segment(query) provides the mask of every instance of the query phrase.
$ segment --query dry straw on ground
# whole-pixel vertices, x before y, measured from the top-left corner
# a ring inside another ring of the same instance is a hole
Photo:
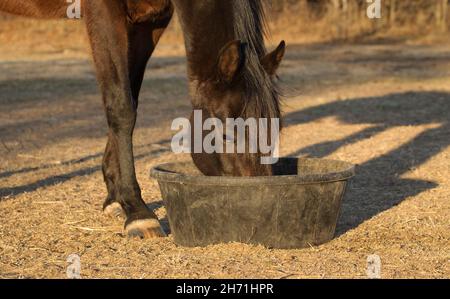
[[[282,153],[342,159],[358,164],[358,174],[350,186],[343,207],[336,238],[328,244],[299,250],[274,250],[240,244],[227,244],[198,248],[177,247],[171,238],[141,241],[128,239],[123,236],[122,222],[102,216],[101,205],[106,194],[100,168],[101,157],[106,141],[106,124],[92,66],[86,55],[85,45],[78,36],[71,45],[52,40],[43,46],[40,38],[30,38],[14,51],[15,38],[6,36],[3,30],[0,37],[0,85],[0,277],[66,277],[67,256],[77,253],[81,258],[81,277],[123,277],[127,278],[180,277],[234,277],[295,278],[366,277],[367,255],[378,254],[382,262],[382,278],[423,277],[450,277],[450,145],[450,127],[448,113],[450,109],[450,44],[373,43],[296,45],[288,40],[288,53],[279,74],[290,97],[285,102],[286,127],[282,139]],[[169,38],[149,67],[144,84],[135,139],[138,177],[146,200],[168,227],[158,187],[148,176],[149,167],[163,162],[188,159],[169,152],[170,122],[175,117],[188,115],[190,107],[187,97],[184,58]],[[42,24],[44,37],[51,34]],[[53,50],[44,50],[48,45],[55,45]],[[68,46],[74,50],[63,51]]]

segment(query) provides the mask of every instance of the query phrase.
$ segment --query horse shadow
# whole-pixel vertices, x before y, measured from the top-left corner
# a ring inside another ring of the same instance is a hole
[[[415,169],[450,145],[450,125],[449,121],[450,101],[450,93],[438,92],[408,92],[391,94],[380,97],[372,97],[352,99],[334,102],[290,113],[285,117],[287,126],[311,122],[324,117],[334,116],[343,123],[350,124],[373,124],[373,126],[339,140],[320,143],[299,149],[289,155],[294,156],[302,155],[322,158],[328,156],[343,146],[370,138],[388,129],[399,126],[414,126],[430,124],[436,124],[434,128],[424,131],[408,142],[393,150],[357,166],[357,175],[351,182],[342,206],[340,218],[336,230],[337,237],[358,226],[367,220],[399,204],[406,199],[439,186],[436,182],[431,181],[400,178],[404,174]]]
[[[0,201],[26,193],[35,191],[40,188],[45,187],[49,187],[66,182],[76,177],[86,176],[94,174],[96,172],[101,171],[101,164],[91,167],[82,167],[74,171],[56,175],[52,175],[48,177],[26,184],[17,186],[0,188]],[[94,154],[85,156],[80,158],[72,159],[55,164],[45,164],[35,167],[28,167],[12,171],[0,172],[0,179],[9,177],[13,175],[31,173],[40,170],[64,166],[81,164],[88,161],[101,158],[103,156],[103,152],[99,152]],[[133,148],[136,150],[142,148],[143,152],[135,155],[135,162],[150,157],[157,157],[170,151],[169,144],[172,139],[164,139],[157,142],[146,144],[138,145]]]

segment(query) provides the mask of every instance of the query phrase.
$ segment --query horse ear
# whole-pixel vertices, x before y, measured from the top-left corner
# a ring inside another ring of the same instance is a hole
[[[219,55],[218,68],[219,75],[222,80],[229,83],[233,80],[242,66],[245,59],[245,55],[243,49],[243,45],[240,40],[235,40],[226,44],[222,49]]]
[[[269,75],[271,76],[275,75],[276,72],[285,54],[286,45],[285,41],[282,41],[276,49],[262,58],[261,63],[264,68]]]

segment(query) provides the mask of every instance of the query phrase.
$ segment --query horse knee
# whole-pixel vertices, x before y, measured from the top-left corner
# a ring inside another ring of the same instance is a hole
[[[134,128],[136,121],[137,116],[137,112],[132,100],[125,100],[115,101],[111,104],[106,104],[106,111],[108,124],[110,128],[113,132],[117,134],[122,132],[131,134]]]

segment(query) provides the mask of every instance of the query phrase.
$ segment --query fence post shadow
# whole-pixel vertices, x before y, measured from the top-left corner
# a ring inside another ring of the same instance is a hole
[[[438,123],[437,127],[424,131],[411,140],[395,149],[357,166],[357,175],[350,183],[341,208],[341,213],[336,230],[336,237],[343,234],[375,216],[399,204],[406,199],[439,186],[436,182],[422,180],[401,178],[401,176],[421,165],[450,145],[450,125],[447,114],[450,109],[450,94],[441,92],[410,92],[404,93],[389,94],[381,97],[360,98],[334,102],[290,113],[286,117],[290,125],[312,122],[322,117],[335,116],[340,121],[347,124],[373,124],[373,126],[339,140],[320,143],[291,152],[290,156],[306,155],[322,158],[331,154],[344,145],[352,144],[371,137],[388,129],[400,126],[415,126]]]

